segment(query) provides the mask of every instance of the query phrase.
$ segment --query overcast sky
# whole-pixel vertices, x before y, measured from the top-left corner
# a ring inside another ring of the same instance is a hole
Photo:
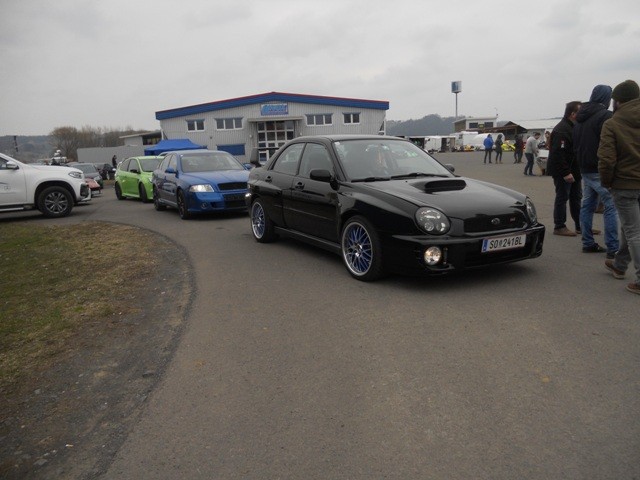
[[[451,93],[451,81],[462,81],[462,92],[458,96],[458,115],[499,116],[499,120],[526,120],[561,116],[566,101],[587,100],[594,85],[602,83],[614,86],[628,77],[640,82],[640,2],[636,0],[542,0],[535,2],[496,0],[477,1],[383,0],[103,0],[99,1],[47,0],[0,0],[0,108],[0,135],[45,135],[58,126],[158,129],[156,111],[274,91],[390,101],[388,120],[406,120],[432,114],[455,116],[455,95]]]

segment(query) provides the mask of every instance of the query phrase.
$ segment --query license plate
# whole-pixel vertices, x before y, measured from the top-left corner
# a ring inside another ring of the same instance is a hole
[[[487,238],[483,240],[482,247],[482,251],[483,253],[524,247],[526,242],[526,234],[522,234],[520,235],[516,235],[500,237]]]

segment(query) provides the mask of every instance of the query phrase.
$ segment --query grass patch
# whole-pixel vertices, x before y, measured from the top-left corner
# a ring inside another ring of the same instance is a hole
[[[23,223],[11,223],[0,225],[0,392],[11,392],[22,380],[50,366],[70,348],[74,339],[82,339],[85,330],[95,323],[108,322],[116,315],[129,313],[138,309],[135,295],[129,295],[132,286],[136,290],[149,279],[157,263],[152,253],[160,241],[151,233],[128,226],[94,222],[68,226],[36,226]]]

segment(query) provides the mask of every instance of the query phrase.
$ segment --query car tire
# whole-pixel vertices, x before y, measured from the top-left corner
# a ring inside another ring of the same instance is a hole
[[[149,200],[147,194],[146,189],[143,183],[139,183],[138,187],[139,191],[140,200],[144,203],[148,203]]]
[[[165,205],[161,203],[156,187],[154,185],[153,192],[153,197],[154,207],[156,211],[162,211],[166,210],[166,206]]]
[[[251,229],[255,240],[261,243],[268,243],[274,241],[277,237],[274,229],[274,225],[267,215],[260,199],[255,199],[251,205],[250,213]]]
[[[341,239],[341,250],[344,263],[349,273],[355,278],[362,281],[374,281],[384,276],[381,243],[378,235],[375,229],[366,218],[360,216],[356,216],[349,219],[345,224],[342,230]]]
[[[49,218],[58,218],[67,216],[70,214],[74,204],[74,200],[72,195],[66,188],[59,186],[52,186],[44,189],[39,195],[37,201],[37,206],[40,212],[45,216]]]
[[[191,215],[189,211],[187,206],[186,199],[182,190],[178,190],[177,195],[176,202],[179,215],[181,219],[186,220],[190,219]]]
[[[122,195],[122,191],[120,185],[116,181],[115,186],[115,193],[118,200],[124,200],[124,196]]]

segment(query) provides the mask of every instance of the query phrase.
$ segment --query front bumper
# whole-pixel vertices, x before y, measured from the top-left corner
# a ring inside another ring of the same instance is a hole
[[[245,200],[246,190],[240,191],[225,191],[224,193],[216,192],[203,192],[199,193],[189,192],[187,199],[187,207],[189,211],[193,213],[235,210],[246,210],[247,206]]]
[[[539,224],[526,229],[496,234],[477,236],[453,237],[446,236],[438,237],[426,235],[414,236],[403,236],[393,235],[383,239],[383,246],[385,267],[390,271],[403,274],[436,275],[467,269],[478,268],[514,262],[539,257],[542,253],[545,230],[544,225]],[[526,233],[526,241],[524,247],[485,253],[481,252],[483,239],[487,238]],[[438,264],[430,266],[425,263],[424,256],[425,249],[434,246],[439,247],[442,251],[442,259]]]

